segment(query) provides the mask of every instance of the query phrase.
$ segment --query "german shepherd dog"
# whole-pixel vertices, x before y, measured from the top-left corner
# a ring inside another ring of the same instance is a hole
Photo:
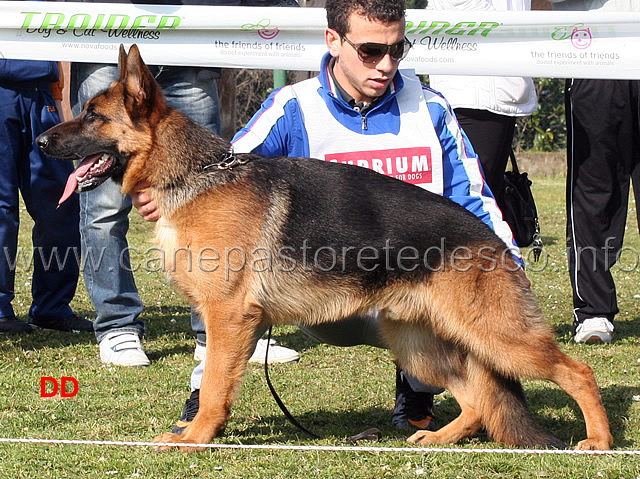
[[[319,325],[375,310],[380,318],[381,337],[402,369],[426,383],[447,388],[461,406],[461,415],[437,431],[417,431],[408,441],[425,445],[455,443],[484,427],[495,441],[521,447],[564,447],[563,443],[535,423],[526,405],[520,378],[546,379],[555,383],[575,400],[584,414],[587,436],[576,448],[609,450],[613,440],[592,368],[561,353],[534,297],[505,244],[477,217],[452,201],[364,168],[303,158],[268,158],[255,154],[231,154],[230,144],[170,107],[134,44],[127,53],[121,45],[119,57],[120,78],[86,103],[80,115],[45,132],[36,141],[47,155],[66,160],[85,158],[69,182],[69,190],[82,191],[94,188],[110,177],[122,184],[122,193],[130,193],[139,182],[146,182],[163,215],[155,226],[155,240],[165,253],[165,269],[171,281],[198,310],[206,325],[207,351],[198,414],[182,435],[162,434],[155,442],[208,443],[224,429],[259,330],[271,324]]]

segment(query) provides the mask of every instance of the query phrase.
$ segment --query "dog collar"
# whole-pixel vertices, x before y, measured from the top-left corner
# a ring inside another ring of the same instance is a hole
[[[227,151],[223,159],[219,162],[206,165],[203,169],[206,170],[210,168],[215,168],[219,170],[224,170],[231,169],[237,166],[246,164],[251,160],[247,159],[239,159],[235,153],[232,144]]]

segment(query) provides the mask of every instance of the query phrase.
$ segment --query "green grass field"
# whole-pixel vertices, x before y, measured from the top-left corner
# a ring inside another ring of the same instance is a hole
[[[170,429],[188,395],[195,340],[189,324],[189,307],[182,297],[173,291],[161,273],[140,270],[135,277],[146,308],[143,316],[148,329],[144,343],[153,365],[140,369],[118,369],[101,364],[93,335],[37,331],[25,337],[0,337],[0,438],[37,438],[128,441],[147,441]],[[0,478],[189,478],[411,478],[640,478],[640,456],[512,455],[508,454],[412,453],[212,449],[198,454],[154,453],[149,447],[121,446],[0,443]],[[270,370],[272,380],[285,404],[301,423],[323,438],[311,441],[286,421],[269,393],[261,366],[251,366],[224,436],[215,441],[228,444],[301,445],[348,446],[345,439],[370,427],[379,427],[384,435],[382,443],[359,443],[366,446],[405,447],[404,437],[390,427],[389,420],[394,400],[394,369],[389,352],[366,347],[340,348],[319,344],[289,326],[273,331],[280,344],[298,349],[303,356],[297,364],[275,365]],[[620,311],[613,344],[582,346],[571,343],[571,293],[567,271],[564,234],[564,180],[558,177],[533,180],[542,225],[545,253],[540,263],[530,265],[527,272],[548,320],[554,325],[562,350],[594,367],[611,424],[616,450],[640,450],[640,403],[632,399],[640,393],[640,276],[636,257],[640,247],[635,220],[635,205],[630,209],[626,252],[615,271]],[[585,436],[583,417],[574,402],[554,385],[534,381],[524,383],[529,403],[539,422],[573,446]],[[73,376],[79,382],[79,393],[73,398],[40,398],[40,377]],[[30,271],[18,271],[14,307],[24,320],[30,303]],[[140,251],[150,247],[152,225],[145,223],[133,212],[129,243]],[[447,392],[437,397],[436,415],[441,426],[455,417],[459,407]],[[73,306],[78,314],[94,319],[92,307],[81,281]],[[26,211],[22,211],[21,246],[30,249],[30,223]],[[462,448],[491,448],[500,446],[475,439],[458,445]],[[147,261],[134,255],[134,261]]]

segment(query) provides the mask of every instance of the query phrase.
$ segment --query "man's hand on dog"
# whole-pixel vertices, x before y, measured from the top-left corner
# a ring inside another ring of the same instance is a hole
[[[141,182],[136,185],[135,190],[131,195],[133,205],[141,216],[147,221],[154,222],[158,221],[161,216],[161,212],[149,193],[148,189],[151,185],[147,182]]]

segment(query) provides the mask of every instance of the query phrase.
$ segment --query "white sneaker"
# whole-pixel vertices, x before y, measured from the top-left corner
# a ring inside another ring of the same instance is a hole
[[[300,356],[297,351],[277,345],[274,339],[271,339],[269,346],[268,364],[293,362],[299,360]],[[253,354],[249,360],[250,363],[264,363],[266,351],[267,341],[266,339],[260,339]],[[206,347],[196,343],[196,347],[194,353],[194,359],[198,361],[204,360],[206,355]]]
[[[138,334],[133,332],[121,331],[114,331],[107,334],[99,343],[100,351],[100,357],[103,363],[119,366],[131,367],[148,366],[150,362],[143,349]]]
[[[592,317],[586,319],[577,326],[574,341],[577,343],[610,343],[612,339],[612,334],[614,330],[614,326],[607,318],[601,317]]]
[[[279,363],[285,363],[297,361],[300,359],[300,354],[295,350],[276,345],[276,341],[272,338],[269,343],[266,339],[260,339],[253,354],[249,360],[249,363],[264,363],[267,350],[267,344],[269,345],[268,354],[268,364]]]

